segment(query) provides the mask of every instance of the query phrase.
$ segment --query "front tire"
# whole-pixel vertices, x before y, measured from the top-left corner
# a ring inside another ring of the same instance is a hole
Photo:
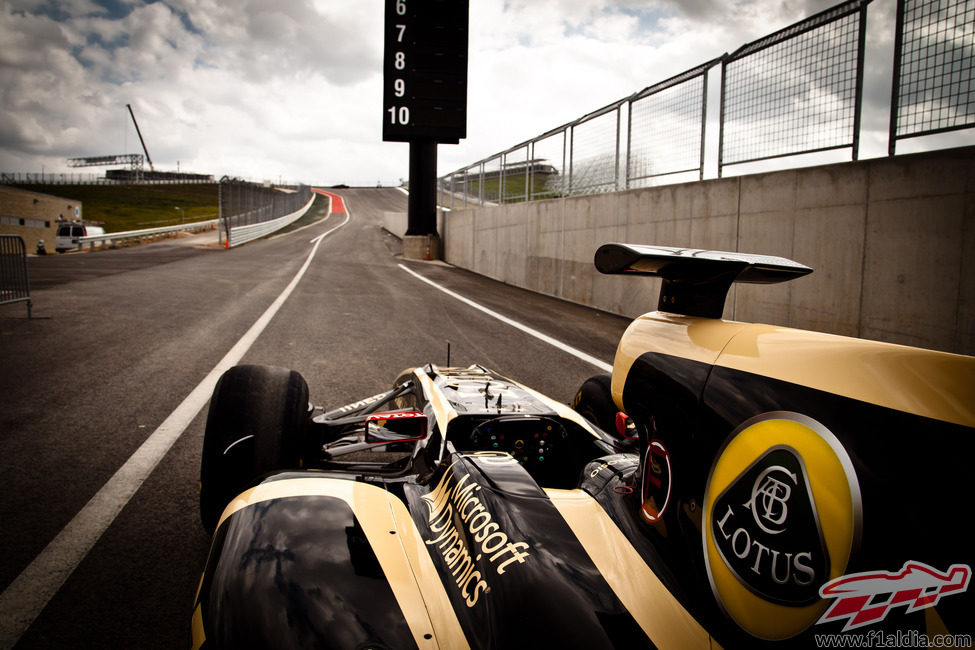
[[[246,489],[259,477],[273,471],[300,467],[309,418],[308,386],[302,376],[296,371],[272,366],[244,365],[231,368],[222,375],[215,388],[208,412],[201,464],[200,510],[203,527],[212,533],[224,508],[237,494]]]

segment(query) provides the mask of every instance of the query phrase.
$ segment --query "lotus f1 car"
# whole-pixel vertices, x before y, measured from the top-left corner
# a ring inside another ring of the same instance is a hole
[[[570,408],[485,368],[420,367],[403,373],[390,390],[334,410],[309,405],[308,386],[294,370],[259,366],[234,367],[220,379],[210,404],[201,465],[201,515],[214,537],[192,616],[193,647],[465,648],[556,647],[752,647],[779,642],[810,647],[818,634],[867,633],[917,639],[943,634],[972,635],[975,598],[968,588],[975,553],[965,526],[975,423],[975,358],[900,346],[720,319],[727,291],[734,282],[773,283],[803,276],[812,269],[781,258],[608,243],[595,253],[600,272],[662,277],[658,309],[635,320],[619,342],[612,375],[585,381]]]

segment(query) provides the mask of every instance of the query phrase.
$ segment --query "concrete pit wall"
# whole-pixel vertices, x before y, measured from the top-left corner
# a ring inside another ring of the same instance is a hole
[[[600,244],[613,241],[780,255],[814,267],[810,276],[780,285],[735,285],[725,305],[724,318],[800,328],[975,355],[975,147],[587,196],[453,211],[447,214],[441,231],[447,262],[497,280],[632,318],[655,308],[659,279],[600,275],[593,267],[593,254]]]

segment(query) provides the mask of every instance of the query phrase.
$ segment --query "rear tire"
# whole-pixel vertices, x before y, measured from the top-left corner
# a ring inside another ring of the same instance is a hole
[[[616,417],[619,410],[613,400],[611,376],[607,374],[592,376],[584,382],[576,393],[571,407],[592,423],[607,433],[617,437]]]
[[[222,375],[215,388],[209,407],[201,463],[200,509],[203,527],[212,533],[224,508],[237,494],[246,489],[259,477],[273,471],[300,467],[309,418],[308,385],[298,372],[284,368],[268,366],[243,365],[231,368]]]

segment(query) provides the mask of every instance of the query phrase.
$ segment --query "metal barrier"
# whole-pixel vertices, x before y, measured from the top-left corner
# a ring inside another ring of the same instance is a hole
[[[314,200],[312,195],[305,204],[295,211],[272,220],[234,227],[230,228],[228,238],[227,248],[237,246],[262,237],[277,231],[300,219],[310,208]]]
[[[719,173],[724,166],[798,154],[850,148],[853,161],[858,157],[867,4],[870,0],[850,0],[740,48],[723,59],[719,157]]]
[[[18,235],[5,235],[0,235],[0,304],[6,304],[18,302],[26,302],[28,315],[31,319],[32,301],[31,303],[26,249],[23,238]]]
[[[314,198],[310,188],[304,185],[291,186],[253,183],[239,179],[223,177],[220,182],[219,198],[221,231],[228,248],[242,244],[284,227],[301,217],[311,205]]]
[[[138,182],[132,178],[114,178],[93,173],[9,172],[0,172],[0,184],[19,185],[131,185],[172,185],[195,184],[213,184],[217,182],[211,177],[197,178],[188,177],[174,178],[147,178],[143,176]]]
[[[838,150],[858,160],[863,99],[867,8],[870,0],[847,0],[824,11],[554,129],[440,178],[440,204],[450,208],[573,196],[705,179],[705,157],[715,165],[707,171],[720,177],[735,165]],[[890,154],[897,139],[975,127],[975,11],[970,0],[898,0],[897,37],[891,103]],[[708,78],[716,67],[720,75],[720,96],[716,97]],[[708,115],[714,112],[714,99],[720,99],[720,116]],[[717,138],[704,136],[717,125]]]
[[[975,127],[975,56],[972,44],[975,40],[975,9],[971,2],[940,2],[932,0],[899,0],[897,7],[897,25],[894,62],[894,89],[892,94],[889,143],[889,153],[893,156],[898,139],[939,133]]]
[[[212,230],[218,226],[218,218],[205,221],[140,230],[123,231],[83,237],[78,238],[80,251],[84,244],[89,244],[90,250],[94,250],[96,243],[101,243],[104,249],[110,241],[113,247],[121,243],[134,242],[138,243],[147,238],[154,238],[161,235],[173,235],[179,232],[200,232]]]

